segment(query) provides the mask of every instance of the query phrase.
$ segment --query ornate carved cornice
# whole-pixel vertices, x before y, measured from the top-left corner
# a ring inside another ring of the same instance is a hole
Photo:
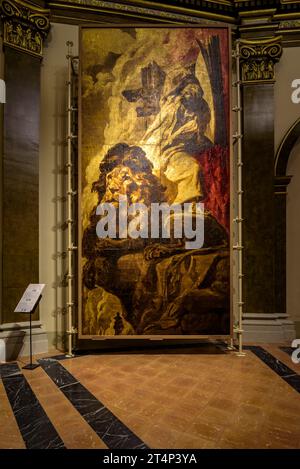
[[[4,24],[4,44],[37,56],[41,57],[42,53],[43,41],[46,37],[50,29],[50,11],[36,7],[22,0],[0,0],[0,14]]]
[[[99,19],[99,14],[117,17],[123,17],[129,20],[147,20],[171,23],[187,23],[202,22],[202,19],[212,21],[222,21],[235,24],[235,20],[230,0],[218,1],[219,0],[209,1],[198,0],[193,4],[183,4],[179,1],[127,0],[65,0],[61,1],[55,0],[49,0],[47,4],[51,10],[55,18],[64,15],[71,16],[74,14],[80,15],[80,19],[83,20],[85,15],[94,15],[96,23]],[[92,17],[89,16],[89,22]]]
[[[236,34],[248,39],[259,35],[270,36],[279,33],[283,35],[283,42],[285,46],[300,44],[300,0],[0,0],[0,12],[5,24],[5,43],[36,55],[42,55],[42,42],[49,29],[49,16],[51,11],[52,20],[67,23],[84,24],[92,22],[98,23],[113,22],[125,21],[178,24],[194,23],[209,24],[215,21],[232,24],[237,27]]]
[[[242,83],[250,83],[275,82],[275,73],[274,66],[276,62],[278,62],[282,54],[281,36],[267,40],[257,40],[253,41],[245,40],[240,40],[240,55],[242,78]]]
[[[133,23],[139,22],[144,23],[182,24],[193,23],[210,24],[215,21],[233,25],[235,35],[247,39],[258,37],[270,37],[280,33],[283,37],[283,43],[285,47],[300,45],[300,27],[293,22],[287,25],[287,21],[300,19],[300,0],[43,0],[46,7],[50,9],[53,21],[58,22],[75,24],[124,22]],[[41,0],[26,0],[36,2]]]

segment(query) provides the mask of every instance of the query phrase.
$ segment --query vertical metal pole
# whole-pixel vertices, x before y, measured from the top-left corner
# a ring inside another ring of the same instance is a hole
[[[68,108],[67,109],[67,214],[68,236],[67,250],[68,268],[68,292],[67,294],[68,298],[67,302],[68,320],[68,328],[67,332],[68,336],[68,356],[73,356],[73,342],[72,338],[73,332],[73,309],[74,305],[73,298],[73,256],[72,225],[74,221],[72,213],[72,137],[73,139],[72,132],[72,65],[71,63],[72,59],[71,50],[73,43],[69,41],[67,42],[68,50],[68,71],[67,92],[68,96],[67,103]]]
[[[32,367],[32,311],[30,311],[30,367]]]
[[[242,183],[242,168],[243,164],[242,159],[242,110],[241,87],[240,64],[240,42],[239,39],[236,43],[235,57],[236,59],[236,74],[237,96],[237,104],[236,108],[237,112],[237,130],[236,134],[237,150],[237,198],[238,212],[235,221],[237,225],[237,245],[233,248],[237,250],[238,256],[238,300],[237,304],[238,308],[238,324],[236,330],[238,338],[238,351],[237,355],[244,356],[243,347],[243,326],[242,324],[243,318],[243,252],[242,226],[243,220],[242,215],[242,200],[243,196]]]
[[[33,364],[33,359],[32,340],[32,315],[34,312],[41,298],[41,295],[40,297],[32,310],[30,311],[29,316],[29,343],[30,351],[29,349],[30,355],[30,363],[22,367],[22,369],[33,370],[40,366],[38,363]]]

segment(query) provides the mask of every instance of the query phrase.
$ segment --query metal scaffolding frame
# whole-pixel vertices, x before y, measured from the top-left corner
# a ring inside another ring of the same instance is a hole
[[[233,58],[235,59],[236,71],[236,81],[232,84],[236,89],[236,104],[231,110],[237,114],[237,127],[236,131],[233,135],[233,145],[236,150],[235,155],[236,162],[232,163],[237,165],[237,182],[236,186],[237,204],[236,215],[232,222],[236,225],[237,235],[237,242],[233,246],[233,251],[237,251],[237,312],[238,310],[237,320],[234,326],[234,332],[237,336],[238,342],[238,356],[244,356],[243,347],[243,308],[244,304],[243,299],[243,235],[242,231],[243,221],[242,207],[243,197],[242,174],[243,161],[242,160],[242,101],[241,90],[242,82],[240,74],[240,40],[236,40],[233,52]]]
[[[75,298],[75,262],[77,249],[75,232],[76,224],[76,220],[74,216],[75,210],[75,204],[77,193],[73,186],[74,182],[74,172],[75,160],[77,153],[74,149],[74,142],[78,140],[78,131],[74,132],[74,123],[78,114],[78,106],[74,104],[76,97],[74,90],[74,60],[78,60],[78,57],[72,55],[72,50],[73,42],[67,41],[68,53],[67,57],[68,65],[67,98],[67,161],[66,165],[67,173],[67,259],[68,263],[67,286],[67,307],[68,319],[67,323],[68,351],[68,356],[73,356],[73,338],[77,333],[74,315],[76,303]],[[237,115],[237,127],[235,132],[232,137],[234,150],[236,148],[233,164],[237,166],[237,186],[236,190],[237,200],[236,216],[233,220],[237,231],[237,242],[233,246],[233,252],[237,252],[237,308],[238,314],[233,329],[233,335],[230,341],[229,349],[235,350],[234,343],[235,334],[237,335],[238,347],[237,356],[244,356],[243,347],[243,308],[244,304],[243,299],[243,259],[242,226],[243,222],[242,213],[242,201],[243,197],[242,180],[242,168],[243,164],[242,159],[242,101],[241,90],[242,82],[240,76],[240,40],[236,40],[232,55],[235,61],[236,71],[236,80],[232,85],[236,90],[236,103],[232,110]]]
[[[67,160],[66,164],[67,174],[67,239],[67,263],[68,267],[67,280],[67,329],[66,333],[68,338],[68,351],[67,356],[73,357],[73,338],[77,333],[74,316],[76,303],[75,298],[75,277],[76,267],[75,269],[76,257],[75,255],[77,251],[75,229],[76,231],[76,218],[74,215],[76,212],[76,200],[77,192],[74,188],[74,174],[75,160],[78,154],[75,150],[76,146],[74,143],[78,141],[77,129],[75,125],[78,109],[76,101],[76,95],[74,91],[74,80],[75,76],[74,69],[74,61],[78,58],[72,55],[72,50],[73,42],[67,41],[68,52],[67,56],[68,66],[68,79],[66,83],[67,89]]]

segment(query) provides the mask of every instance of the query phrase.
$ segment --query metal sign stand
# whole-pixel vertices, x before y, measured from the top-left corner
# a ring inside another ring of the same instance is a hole
[[[29,325],[30,333],[30,363],[22,367],[23,369],[32,370],[33,370],[40,366],[38,363],[33,363],[32,356],[32,315],[36,309],[42,297],[42,295],[40,295],[40,296],[32,309],[29,313],[30,319]]]

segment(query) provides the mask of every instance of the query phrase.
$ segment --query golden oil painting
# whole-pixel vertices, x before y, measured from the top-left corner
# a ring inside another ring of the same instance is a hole
[[[79,248],[79,329],[81,338],[152,336],[188,336],[227,335],[231,334],[230,291],[230,166],[229,35],[227,27],[158,27],[81,27],[80,75]]]

